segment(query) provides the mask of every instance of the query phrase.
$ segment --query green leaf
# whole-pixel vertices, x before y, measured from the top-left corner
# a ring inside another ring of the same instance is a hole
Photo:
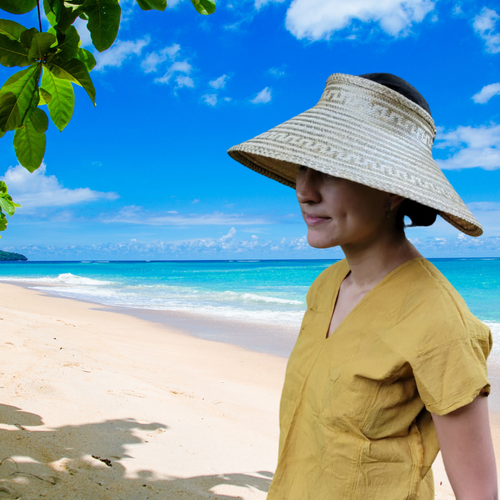
[[[22,207],[20,204],[14,202],[12,198],[8,193],[8,189],[7,185],[4,181],[0,181],[0,213],[2,209],[6,212],[11,216],[14,214],[16,208]]]
[[[63,61],[68,61],[77,55],[79,51],[80,39],[79,33],[74,26],[70,26],[66,32],[64,36],[64,40],[58,44],[60,51],[58,55]]]
[[[77,58],[74,58],[69,61],[64,61],[57,56],[44,66],[57,78],[68,80],[81,86],[84,88],[95,106],[95,89],[85,64]],[[50,91],[44,84],[44,88]]]
[[[199,13],[203,15],[209,15],[214,13],[216,8],[216,5],[214,0],[191,0],[191,1],[195,8],[198,12]]]
[[[52,99],[52,95],[46,90],[42,88],[39,89],[40,93],[39,105],[44,105],[48,104],[51,100]]]
[[[4,211],[10,216],[14,215],[16,206],[18,204],[14,204],[11,200],[9,200],[10,196],[6,195],[8,196],[4,197],[0,196],[0,208]]]
[[[69,80],[56,78],[47,68],[44,68],[42,80],[43,88],[50,92],[52,98],[48,104],[49,112],[53,122],[60,131],[64,129],[71,119],[73,113],[75,100],[74,97],[74,92],[72,84]]]
[[[14,140],[13,142],[16,155],[21,165],[31,172],[35,171],[41,164],[45,152],[46,142],[46,138],[44,133],[39,133],[35,128],[30,119],[24,126],[15,131]]]
[[[19,111],[17,107],[17,97],[14,93],[10,92],[5,92],[0,97],[0,129],[2,132],[2,137],[5,132],[4,129],[8,128],[10,130],[14,129],[20,121],[19,116]],[[10,123],[15,124],[14,126],[11,126]]]
[[[20,42],[23,47],[28,51],[29,51],[31,47],[32,41],[35,35],[39,33],[39,31],[35,28],[29,28],[31,29],[26,29],[20,36]]]
[[[2,231],[6,230],[8,222],[6,217],[5,214],[1,213],[0,214],[0,231]]]
[[[22,32],[26,30],[26,28],[18,23],[13,21],[4,19],[0,19],[0,33],[7,36],[12,40],[20,41],[20,36]]]
[[[163,11],[166,9],[167,5],[167,1],[165,0],[136,0],[139,6],[142,10],[150,10],[155,9],[153,10]]]
[[[64,34],[73,23],[78,15],[78,14],[72,4],[63,0],[43,0],[44,10],[51,26],[55,27]]]
[[[40,133],[44,133],[47,131],[49,122],[48,121],[48,117],[44,111],[37,107],[34,110],[30,117],[30,120],[34,127],[36,131]]]
[[[2,104],[0,114],[0,124],[3,124],[2,131],[14,130],[25,123],[33,110],[37,106],[39,101],[38,80],[41,69],[41,64],[37,64],[31,66],[25,70],[20,71],[11,76],[0,90],[0,96],[2,96]],[[3,98],[4,93],[13,93],[16,98],[14,101],[10,95],[8,98]]]
[[[31,61],[38,60],[43,61],[51,46],[53,44],[56,42],[56,37],[51,33],[37,33],[33,38],[29,52],[28,56]]]
[[[0,34],[0,64],[7,67],[20,66],[29,66],[28,53],[26,49],[16,40],[11,40],[7,35]]]
[[[121,9],[117,0],[86,0],[84,6],[84,10],[89,19],[87,27],[91,34],[93,44],[99,52],[106,50],[113,44],[117,36],[119,28],[121,15]]]
[[[43,0],[43,3],[44,11],[49,22],[51,26],[55,26],[57,23],[57,16],[55,10],[54,12],[55,7],[53,7],[53,1],[49,0]]]
[[[35,8],[37,4],[37,0],[0,0],[0,9],[8,12],[12,14],[24,14],[30,11]]]
[[[92,53],[85,49],[81,48],[78,51],[77,56],[76,56],[78,60],[82,61],[85,65],[89,73],[95,66],[96,64],[96,61]]]

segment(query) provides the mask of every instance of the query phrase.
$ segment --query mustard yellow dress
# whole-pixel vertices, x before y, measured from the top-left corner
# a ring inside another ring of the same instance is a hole
[[[481,393],[489,394],[486,361],[492,346],[492,337],[488,327],[471,314],[462,298],[437,268],[424,258],[415,258],[392,271],[363,298],[330,337],[326,337],[340,285],[349,272],[347,261],[341,261],[326,269],[314,282],[307,295],[307,308],[297,342],[288,363],[280,410],[280,439],[278,465],[267,500],[429,500],[435,498],[431,466],[440,448],[430,412],[443,415],[470,403]]]

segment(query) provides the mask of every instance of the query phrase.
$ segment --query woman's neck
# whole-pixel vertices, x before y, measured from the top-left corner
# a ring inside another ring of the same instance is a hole
[[[370,290],[389,273],[406,262],[415,258],[422,256],[406,237],[403,233],[384,237],[383,236],[368,244],[358,245],[351,245],[341,248],[344,252],[351,271],[347,279],[350,285],[365,293]]]

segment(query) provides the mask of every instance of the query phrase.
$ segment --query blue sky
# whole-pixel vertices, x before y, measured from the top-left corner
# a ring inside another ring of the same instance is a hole
[[[407,234],[426,257],[500,256],[500,9],[494,2],[409,0],[368,0],[218,1],[216,13],[206,18],[197,14],[188,0],[171,1],[166,12],[143,12],[130,0],[121,2],[123,11],[122,26],[115,46],[97,57],[98,65],[92,73],[97,92],[95,109],[82,89],[76,88],[76,109],[72,120],[62,134],[51,124],[44,165],[32,175],[17,165],[10,132],[4,136],[0,150],[0,172],[14,197],[23,204],[2,234],[0,249],[23,252],[30,260],[125,259],[328,258],[341,256],[339,249],[318,251],[307,247],[306,229],[298,210],[294,191],[244,168],[227,156],[226,149],[266,130],[316,104],[331,73],[391,72],[406,79],[428,99],[439,132],[433,153],[444,172],[486,230],[480,239],[467,237],[440,219],[432,228],[409,229]],[[30,27],[36,25],[34,13],[14,18]],[[84,21],[78,25],[84,45],[89,40]],[[13,72],[2,67],[1,76],[4,80]]]

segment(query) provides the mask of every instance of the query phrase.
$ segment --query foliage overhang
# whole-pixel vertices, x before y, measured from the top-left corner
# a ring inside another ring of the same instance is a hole
[[[80,36],[73,24],[79,18],[85,20],[95,49],[102,52],[110,48],[117,38],[121,17],[121,8],[118,0],[0,0],[0,10],[20,16],[37,8],[39,26],[28,28],[12,20],[0,19],[0,62],[2,66],[24,68],[10,76],[0,89],[0,138],[10,131],[14,131],[13,146],[20,164],[31,172],[39,168],[44,158],[49,117],[41,106],[46,106],[52,123],[61,131],[67,126],[72,117],[75,103],[73,85],[79,85],[84,89],[95,107],[96,92],[90,74],[96,63],[93,54],[80,46]],[[19,205],[12,200],[5,182],[0,181],[0,232],[7,228],[7,215],[12,216]],[[142,10],[164,11],[167,6],[167,0],[135,0]],[[215,0],[190,0],[199,14],[208,15],[215,11]],[[51,27],[45,33],[42,29],[41,7]]]

